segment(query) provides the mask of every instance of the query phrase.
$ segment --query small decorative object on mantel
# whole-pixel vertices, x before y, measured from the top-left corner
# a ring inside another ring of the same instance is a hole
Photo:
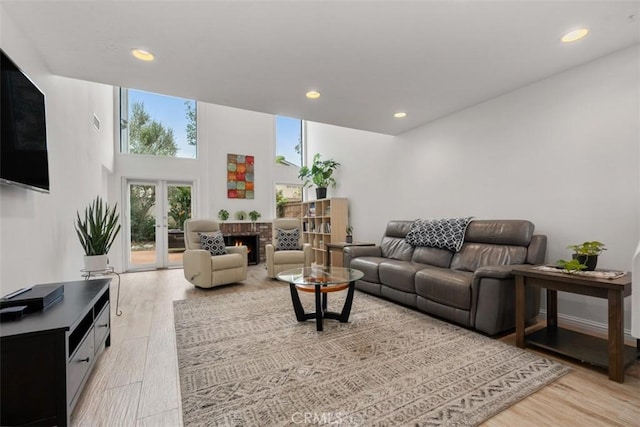
[[[351,225],[347,225],[346,228],[346,240],[345,238],[346,243],[352,243],[353,241],[353,235],[352,237],[353,228]]]
[[[81,244],[85,252],[84,265],[86,271],[102,271],[107,269],[108,260],[107,255],[121,227],[119,223],[119,214],[116,213],[117,203],[112,208],[98,196],[89,206],[85,208],[83,219],[77,211],[77,220],[74,225]]]
[[[316,195],[318,200],[326,198],[326,191],[329,186],[335,188],[336,184],[336,180],[332,176],[333,173],[340,164],[332,159],[324,160],[320,160],[321,156],[318,152],[313,156],[313,163],[311,167],[305,166],[301,167],[299,173],[298,177],[303,180],[303,185],[307,187],[312,185],[316,185]]]
[[[235,218],[238,220],[246,220],[247,216],[247,214],[245,211],[241,210],[242,211],[237,211],[235,214]]]
[[[227,210],[223,209],[221,209],[220,211],[219,209],[218,215],[217,213],[218,218],[221,222],[222,223],[227,220],[228,220],[229,216],[229,212]]]
[[[597,241],[586,241],[582,243],[574,245],[570,245],[566,248],[574,251],[572,258],[578,261],[580,264],[585,266],[584,270],[589,271],[594,271],[597,265],[598,257],[606,248],[604,243]]]
[[[252,231],[256,231],[256,222],[261,216],[261,215],[258,211],[254,210],[253,210],[248,213],[248,214],[252,222]]]

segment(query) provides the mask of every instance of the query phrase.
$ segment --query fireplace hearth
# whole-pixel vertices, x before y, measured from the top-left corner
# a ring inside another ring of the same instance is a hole
[[[257,265],[260,259],[260,235],[257,233],[236,233],[232,234],[224,234],[225,246],[247,246],[248,250],[248,265]]]

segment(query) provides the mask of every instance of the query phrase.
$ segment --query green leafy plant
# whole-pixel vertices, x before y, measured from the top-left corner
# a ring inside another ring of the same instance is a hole
[[[573,250],[576,255],[584,255],[588,256],[601,255],[602,251],[606,250],[604,243],[597,241],[587,241],[580,244],[572,245],[567,246],[567,249]]]
[[[245,220],[247,216],[247,214],[245,211],[241,210],[242,211],[237,211],[235,214],[235,218],[238,220]]]
[[[89,206],[85,208],[83,218],[78,211],[75,225],[75,229],[86,256],[102,255],[106,255],[109,251],[121,227],[119,223],[119,215],[116,211],[117,207],[117,202],[112,208],[98,196]]]
[[[305,166],[301,167],[299,173],[298,177],[303,180],[303,185],[306,187],[313,185],[319,188],[328,188],[329,186],[334,187],[336,186],[336,182],[332,175],[333,173],[340,164],[333,159],[321,160],[321,155],[317,152],[313,158],[313,162],[311,167]]]
[[[568,261],[560,259],[556,262],[556,266],[557,265],[565,270],[569,273],[573,273],[581,271],[586,269],[587,267],[586,265],[581,263],[579,260],[575,259]]]
[[[253,210],[248,213],[248,214],[252,222],[256,222],[261,216],[261,215],[258,211],[254,210]]]
[[[285,206],[288,202],[288,200],[283,194],[283,190],[277,190],[276,192],[276,196],[277,216],[280,217],[284,217],[284,210]]]
[[[229,216],[229,212],[227,210],[223,209],[220,209],[218,213],[218,218],[220,221],[224,221],[228,220]]]

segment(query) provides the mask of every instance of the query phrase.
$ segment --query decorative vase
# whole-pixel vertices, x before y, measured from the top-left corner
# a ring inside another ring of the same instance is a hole
[[[327,188],[325,187],[319,187],[317,188],[316,189],[316,197],[318,200],[323,199],[325,199],[327,194]]]
[[[108,261],[108,258],[106,254],[102,255],[84,256],[84,269],[87,271],[99,271],[106,270]]]
[[[573,254],[573,259],[577,259],[580,263],[586,265],[585,271],[594,271],[596,268],[598,259],[598,255],[583,255]]]

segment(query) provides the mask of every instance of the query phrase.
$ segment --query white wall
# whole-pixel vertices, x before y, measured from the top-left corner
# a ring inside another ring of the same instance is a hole
[[[162,179],[184,181],[193,181],[195,185],[196,205],[193,217],[217,218],[217,214],[220,209],[226,209],[230,214],[230,223],[237,211],[248,211],[256,210],[261,213],[260,221],[270,221],[275,211],[275,195],[273,183],[273,176],[275,152],[275,116],[267,114],[199,102],[197,106],[198,142],[198,159],[180,159],[164,157],[120,154],[117,146],[119,138],[115,141],[115,172],[110,183],[112,197],[124,206],[122,195],[124,178],[155,180]],[[255,159],[255,199],[227,199],[226,176],[227,154],[253,155]],[[125,266],[125,237],[123,233],[114,244],[110,254],[111,262],[117,270],[123,270]]]
[[[521,218],[533,221],[537,231],[548,235],[548,262],[571,256],[566,245],[589,240],[602,240],[610,248],[600,256],[599,267],[630,270],[632,256],[640,235],[639,141],[639,50],[637,45],[444,118],[389,140],[382,136],[324,125],[309,126],[308,142],[312,149],[344,163],[339,176],[341,184],[334,194],[350,198],[351,215],[358,239],[378,241],[388,219],[469,215],[481,218]],[[606,323],[606,301],[561,293],[558,307],[562,314],[601,324]],[[630,302],[628,298],[625,305],[625,327],[630,328]]]
[[[113,156],[111,152],[112,136],[111,87],[58,77],[50,74],[35,51],[0,6],[0,21],[2,48],[34,81],[46,95],[47,132],[49,156],[50,194],[45,194],[10,186],[0,185],[0,295],[33,284],[66,280],[79,280],[83,253],[72,224],[77,210],[82,210],[97,194],[106,197],[107,186],[105,178],[109,169],[113,169]],[[98,133],[92,126],[93,112],[102,120],[102,130]]]

